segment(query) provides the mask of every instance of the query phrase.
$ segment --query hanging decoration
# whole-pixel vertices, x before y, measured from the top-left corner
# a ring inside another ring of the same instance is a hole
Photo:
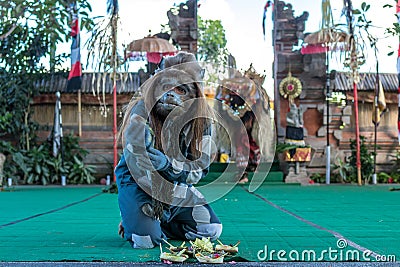
[[[330,95],[330,97],[326,99],[330,102],[329,103],[335,104],[340,107],[343,108],[346,106],[346,95],[342,92],[331,92]]]
[[[72,18],[71,30],[70,34],[72,38],[71,51],[71,69],[69,73],[67,85],[66,92],[71,93],[75,92],[81,89],[82,81],[82,69],[80,57],[80,31],[79,26],[78,13],[76,3],[72,3],[70,7],[71,14]]]
[[[300,95],[302,91],[302,86],[301,81],[297,78],[292,76],[291,72],[289,70],[287,78],[286,76],[280,83],[279,86],[279,91],[282,97],[287,98],[288,98],[289,102],[292,103],[294,99]]]
[[[333,19],[331,7],[329,0],[322,0],[322,14],[321,29],[315,32],[309,34],[304,38],[304,42],[301,48],[301,54],[305,54],[326,53],[329,51],[346,51],[348,48],[348,43],[349,35],[345,32],[335,28],[335,25]]]
[[[262,22],[263,34],[265,40],[265,26],[266,16],[268,8],[270,8],[271,6],[272,10],[274,5],[272,1],[268,0],[265,5],[264,7],[263,20]]]

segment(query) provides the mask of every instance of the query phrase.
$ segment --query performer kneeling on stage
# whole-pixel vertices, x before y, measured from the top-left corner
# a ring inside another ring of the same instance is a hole
[[[180,52],[176,56],[164,58],[164,69],[158,72],[141,86],[143,96],[139,99],[132,100],[128,105],[120,132],[123,146],[123,154],[115,170],[118,189],[118,199],[121,216],[121,222],[119,228],[120,235],[131,243],[134,248],[151,248],[159,244],[163,238],[168,238],[184,240],[193,240],[197,238],[209,237],[213,240],[217,239],[222,231],[222,224],[203,196],[193,185],[206,175],[211,161],[211,140],[212,112],[205,99],[201,89],[202,69],[191,53]]]

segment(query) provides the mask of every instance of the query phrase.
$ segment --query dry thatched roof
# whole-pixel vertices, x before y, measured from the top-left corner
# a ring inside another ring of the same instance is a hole
[[[82,73],[82,85],[81,92],[84,93],[103,92],[103,88],[106,94],[113,93],[113,81],[110,76],[110,73]],[[52,93],[59,91],[65,93],[67,85],[67,81],[68,73],[57,73],[52,75],[50,74],[42,74],[38,80],[35,85],[38,89],[41,94]],[[141,84],[140,77],[139,73],[130,73],[121,73],[117,74],[117,93],[133,93],[137,91]]]

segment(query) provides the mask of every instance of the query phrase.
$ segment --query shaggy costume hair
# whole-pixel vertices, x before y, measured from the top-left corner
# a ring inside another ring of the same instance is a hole
[[[125,148],[124,132],[128,126],[132,110],[137,103],[143,99],[148,116],[147,121],[150,127],[153,131],[155,140],[154,147],[160,151],[164,151],[162,144],[170,143],[172,141],[162,137],[170,136],[178,138],[180,132],[173,131],[180,131],[185,124],[189,123],[190,127],[190,150],[194,158],[187,160],[194,160],[200,156],[201,141],[206,128],[214,118],[212,110],[207,103],[201,87],[201,74],[202,68],[197,62],[193,54],[181,52],[174,56],[165,58],[165,69],[157,73],[143,84],[141,88],[143,95],[141,98],[132,99],[126,108],[124,118],[120,130],[118,139],[122,137],[122,143]],[[197,100],[191,103],[189,108],[179,111],[179,116],[174,116],[173,121],[173,125],[178,125],[181,127],[168,127],[169,133],[162,133],[165,118],[157,113],[156,104],[163,94],[175,87],[183,84],[194,90],[193,94]],[[164,179],[157,173],[153,173],[152,184],[153,207],[156,219],[162,217],[162,203],[158,200],[169,200],[169,196],[173,195],[172,188],[172,184]],[[172,150],[174,154],[180,152]],[[178,145],[178,140],[175,141]]]

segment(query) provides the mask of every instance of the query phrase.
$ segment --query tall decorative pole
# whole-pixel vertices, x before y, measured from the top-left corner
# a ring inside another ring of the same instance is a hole
[[[398,56],[397,63],[398,81],[399,82],[398,89],[398,141],[400,145],[400,38],[399,40]],[[398,18],[398,22],[400,25],[400,0],[398,0],[396,8],[397,18]]]
[[[358,64],[358,60],[356,42],[354,37],[353,20],[353,15],[352,0],[344,0],[345,7],[347,20],[349,30],[350,38],[349,45],[350,43],[350,66],[352,73],[353,84],[354,100],[355,125],[356,129],[355,128],[356,140],[356,158],[357,178],[358,184],[362,185],[361,169],[360,150],[360,139],[359,120],[358,103],[357,84],[359,81]]]
[[[117,76],[118,61],[117,52],[117,41],[118,15],[118,11],[119,9],[118,4],[118,0],[107,0],[107,11],[111,16],[111,34],[112,48],[111,52],[112,60],[112,68],[113,90],[113,164],[114,170],[117,165],[118,159],[118,155],[117,150],[118,152],[117,135],[117,84],[116,86]],[[114,175],[114,183],[116,180],[115,173]]]
[[[324,44],[326,48],[326,135],[327,139],[326,150],[326,184],[330,184],[331,162],[331,154],[329,129],[330,117],[329,107],[330,93],[330,85],[329,62],[329,50],[330,40],[325,40]],[[331,32],[331,27],[334,27],[332,12],[329,0],[322,0],[322,33],[326,28],[327,32]]]
[[[72,16],[71,32],[70,34],[72,38],[71,51],[71,69],[68,78],[67,88],[66,90],[69,94],[77,91],[78,95],[78,132],[79,136],[82,136],[81,103],[81,97],[82,75],[82,71],[80,49],[80,32],[78,16],[78,8],[75,0],[70,6],[71,18]]]
[[[329,49],[327,49],[326,54],[326,110],[326,130],[327,128],[326,135],[327,139],[326,150],[326,184],[330,184],[330,175],[331,169],[330,171],[331,153],[329,135],[329,120],[330,114],[329,110],[330,88],[329,66]]]

